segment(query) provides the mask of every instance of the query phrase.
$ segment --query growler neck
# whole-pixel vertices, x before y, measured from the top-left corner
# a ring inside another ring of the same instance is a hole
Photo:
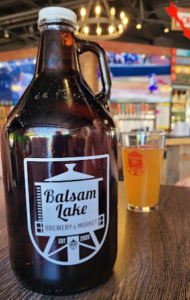
[[[42,71],[48,72],[49,71],[55,71],[59,72],[60,71],[64,73],[69,76],[73,76],[74,74],[78,73],[78,62],[76,54],[76,49],[74,38],[74,36],[72,32],[68,30],[58,29],[50,29],[49,27],[41,32],[40,42],[38,52],[37,61],[35,75],[39,74]]]

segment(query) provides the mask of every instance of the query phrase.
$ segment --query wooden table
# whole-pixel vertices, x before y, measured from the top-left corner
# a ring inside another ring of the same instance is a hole
[[[190,288],[189,284],[190,278],[190,188],[167,186],[161,186],[160,206],[158,210],[149,214],[140,214],[127,211],[126,208],[123,183],[119,181],[119,199],[118,254],[113,274],[109,280],[104,284],[90,291],[75,295],[60,297],[46,296],[35,293],[22,287],[13,274],[10,266],[8,254],[7,237],[2,180],[0,180],[0,286],[0,299],[3,300],[47,300],[60,299],[69,300],[73,299],[98,300],[132,300],[136,299],[141,300],[145,299],[150,300],[154,299],[157,300],[181,300],[190,299]]]

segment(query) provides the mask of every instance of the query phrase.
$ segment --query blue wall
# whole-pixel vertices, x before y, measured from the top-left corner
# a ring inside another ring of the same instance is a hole
[[[136,76],[146,76],[150,74],[150,73],[154,73],[157,75],[170,75],[170,65],[162,65],[158,66],[158,65],[153,66],[147,65],[140,66],[122,65],[115,65],[113,66],[109,66],[110,70],[114,77]]]

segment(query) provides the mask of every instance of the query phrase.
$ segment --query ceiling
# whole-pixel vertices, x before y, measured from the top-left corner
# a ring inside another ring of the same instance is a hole
[[[146,44],[169,47],[173,47],[190,49],[190,42],[187,38],[183,37],[183,33],[179,31],[169,31],[169,33],[164,33],[164,28],[170,25],[170,18],[164,8],[170,6],[170,1],[162,0],[108,0],[110,7],[114,6],[119,13],[123,9],[129,17],[129,23],[126,32],[117,40],[126,42]],[[36,24],[39,10],[44,7],[49,6],[60,6],[69,8],[75,11],[79,17],[79,9],[88,4],[89,0],[70,0],[66,1],[56,0],[0,0],[0,52],[23,48],[34,47],[38,45],[39,37],[39,32]],[[179,7],[183,7],[190,8],[190,0],[179,0],[174,2]],[[136,25],[138,21],[142,21],[142,29],[136,29]],[[7,30],[9,37],[4,36]],[[103,1],[99,0],[100,4]],[[96,5],[96,0],[94,2]]]

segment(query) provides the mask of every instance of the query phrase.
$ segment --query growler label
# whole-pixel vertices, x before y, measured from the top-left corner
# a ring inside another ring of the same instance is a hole
[[[109,155],[99,155],[95,156],[67,158],[26,158],[24,162],[26,205],[28,230],[30,238],[35,248],[40,254],[45,259],[59,265],[74,265],[82,263],[92,258],[101,248],[106,237],[109,223]]]

